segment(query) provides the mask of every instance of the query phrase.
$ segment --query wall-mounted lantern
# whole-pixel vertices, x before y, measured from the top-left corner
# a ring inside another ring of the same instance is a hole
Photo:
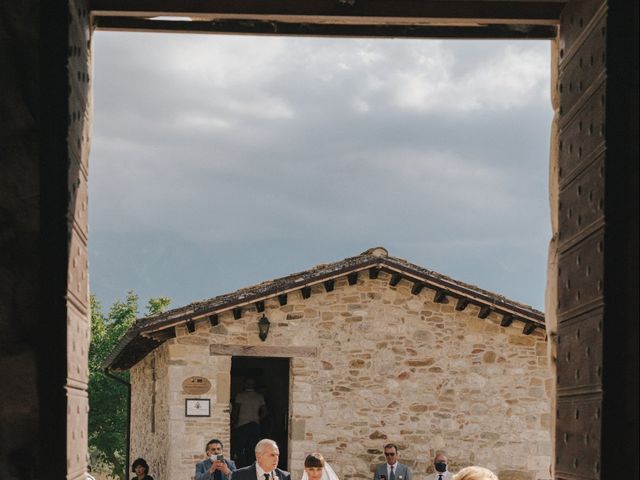
[[[259,334],[259,338],[263,341],[265,341],[268,335],[270,327],[270,323],[267,317],[263,314],[259,320],[258,323]]]

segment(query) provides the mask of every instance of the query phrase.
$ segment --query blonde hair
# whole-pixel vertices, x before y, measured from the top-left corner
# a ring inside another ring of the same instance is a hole
[[[497,476],[491,471],[485,468],[477,466],[470,466],[463,469],[453,476],[452,480],[499,480]]]

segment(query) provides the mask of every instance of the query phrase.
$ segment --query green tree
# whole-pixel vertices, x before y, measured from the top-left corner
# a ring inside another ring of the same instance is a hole
[[[113,476],[124,479],[126,470],[126,446],[128,394],[126,386],[107,376],[103,370],[101,365],[125,333],[134,323],[138,315],[138,296],[129,291],[124,301],[116,301],[105,317],[100,303],[96,297],[91,296],[91,318],[92,336],[89,354],[89,446],[97,461],[110,469]],[[150,299],[146,308],[146,314],[151,315],[163,311],[171,301],[164,296]],[[129,382],[129,372],[114,374],[125,382]]]

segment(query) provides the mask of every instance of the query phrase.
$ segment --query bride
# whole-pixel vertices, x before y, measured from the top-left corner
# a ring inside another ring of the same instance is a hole
[[[304,472],[302,476],[302,480],[339,480],[335,472],[320,453],[312,453],[305,458],[304,467]]]

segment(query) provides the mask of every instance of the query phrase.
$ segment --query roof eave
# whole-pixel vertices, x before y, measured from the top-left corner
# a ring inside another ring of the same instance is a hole
[[[243,289],[208,300],[195,303],[150,317],[139,319],[133,327],[125,334],[102,364],[103,368],[122,370],[130,368],[152,350],[164,342],[168,338],[152,338],[151,334],[170,329],[176,326],[270,299],[347,275],[354,272],[376,268],[401,275],[403,279],[414,282],[421,285],[417,292],[423,287],[432,289],[441,295],[467,299],[471,303],[481,308],[480,317],[485,318],[491,311],[503,315],[503,325],[510,325],[514,318],[525,322],[523,334],[529,334],[537,328],[545,329],[544,313],[533,308],[511,301],[500,295],[455,280],[394,257],[374,255],[365,253],[361,255],[318,267]],[[131,344],[141,344],[126,356],[125,352],[131,349]],[[151,349],[144,353],[145,348]]]

